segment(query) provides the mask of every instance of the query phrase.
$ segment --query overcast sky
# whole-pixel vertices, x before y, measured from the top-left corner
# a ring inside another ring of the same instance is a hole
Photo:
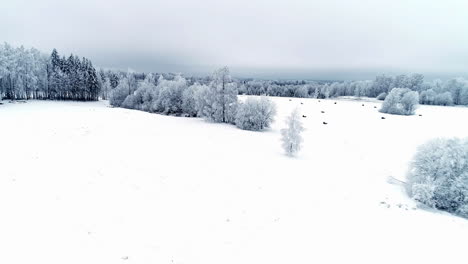
[[[378,73],[396,73],[421,72],[429,76],[468,76],[468,1],[464,0],[367,0],[264,0],[155,0],[151,1],[87,0],[2,0],[0,20],[0,40],[16,45],[32,46],[48,53],[55,47],[62,54],[72,53],[90,58],[96,66],[107,68],[132,69],[137,71],[176,72],[199,75],[208,73],[219,66],[228,65],[233,75],[240,77],[332,79],[350,79],[371,78]]]

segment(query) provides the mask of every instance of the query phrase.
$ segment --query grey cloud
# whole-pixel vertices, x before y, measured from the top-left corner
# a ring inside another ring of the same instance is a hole
[[[130,68],[141,71],[185,72],[189,74],[206,74],[218,66],[227,65],[233,69],[233,74],[254,77],[312,78],[319,79],[369,78],[378,73],[422,72],[429,76],[464,75],[468,72],[468,41],[466,12],[468,5],[466,1],[408,0],[380,1],[348,0],[309,1],[291,0],[285,1],[237,0],[221,1],[217,0],[129,1],[104,1],[85,0],[77,1],[39,0],[34,1],[6,0],[2,5],[4,15],[0,16],[0,39],[16,45],[22,44],[35,47],[48,52],[55,47],[62,53],[73,53],[91,58],[97,66],[108,68]]]

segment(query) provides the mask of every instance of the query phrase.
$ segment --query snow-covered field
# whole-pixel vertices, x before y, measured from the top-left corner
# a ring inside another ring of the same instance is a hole
[[[173,117],[109,107],[103,102],[88,103],[31,101],[26,103],[0,105],[0,263],[96,264],[117,263],[243,264],[252,263],[467,263],[468,221],[445,213],[421,208],[407,197],[401,185],[389,183],[389,176],[404,181],[408,164],[418,145],[431,138],[442,136],[466,137],[468,108],[421,106],[414,117],[379,114],[380,103],[364,101],[273,98],[278,107],[278,115],[271,129],[264,132],[242,131],[233,126],[206,122],[200,119]],[[287,158],[281,148],[279,131],[283,126],[285,117],[295,107],[300,107],[305,127],[303,149],[297,158]]]

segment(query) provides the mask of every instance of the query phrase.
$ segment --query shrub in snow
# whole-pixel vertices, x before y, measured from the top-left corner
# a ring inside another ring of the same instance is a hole
[[[419,98],[418,93],[406,88],[394,88],[386,97],[382,105],[380,112],[384,113],[402,115],[413,115],[417,107],[419,102]]]
[[[242,129],[247,130],[251,130],[258,131],[268,127],[274,121],[274,117],[276,113],[276,108],[273,102],[265,97],[259,99],[251,98],[247,98],[244,103],[239,104],[237,111],[235,122],[236,126]]]
[[[233,123],[235,122],[235,117],[237,109],[237,85],[232,80],[229,74],[229,69],[225,67],[213,72],[212,81],[209,86],[204,86],[197,91],[195,95],[195,101],[197,108],[198,115],[214,122]]]
[[[287,117],[286,121],[287,127],[281,130],[281,135],[282,145],[287,155],[292,156],[296,154],[300,150],[302,141],[303,141],[301,134],[304,129],[301,122],[301,118],[296,108],[291,114],[291,115]]]
[[[412,163],[408,177],[408,191],[413,198],[429,206],[468,217],[468,140],[452,139],[436,139],[430,141],[419,148]]]
[[[383,99],[384,101],[387,95],[384,91],[383,93],[380,93],[376,98],[376,99],[381,100],[383,101]]]
[[[110,95],[109,102],[112,106],[120,107],[126,98],[130,93],[129,88],[128,82],[125,77],[124,79],[120,80],[119,85],[114,89],[112,91]]]

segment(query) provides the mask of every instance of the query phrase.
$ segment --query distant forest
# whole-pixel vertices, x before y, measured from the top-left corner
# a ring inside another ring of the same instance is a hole
[[[128,87],[128,95],[132,94],[137,90],[140,83],[144,81],[149,73],[140,73],[105,70],[96,70],[90,60],[72,54],[66,57],[61,55],[54,49],[49,56],[33,48],[15,47],[5,43],[0,46],[0,98],[10,100],[46,99],[51,100],[66,100],[93,101],[101,99],[108,99],[112,91],[118,86],[120,81],[124,79]],[[244,79],[233,79],[239,94],[278,96],[286,97],[317,98],[323,99],[343,96],[372,97],[383,100],[388,93],[394,88],[406,88],[419,93],[419,100],[421,104],[436,105],[468,105],[468,81],[463,78],[455,78],[444,81],[439,80],[427,81],[422,74],[411,74],[394,76],[380,75],[373,80],[353,81],[266,80]],[[211,82],[212,76],[198,77],[179,76],[171,73],[152,73],[155,86],[162,80],[173,80],[177,78],[184,78],[188,86],[196,84],[205,85]]]

